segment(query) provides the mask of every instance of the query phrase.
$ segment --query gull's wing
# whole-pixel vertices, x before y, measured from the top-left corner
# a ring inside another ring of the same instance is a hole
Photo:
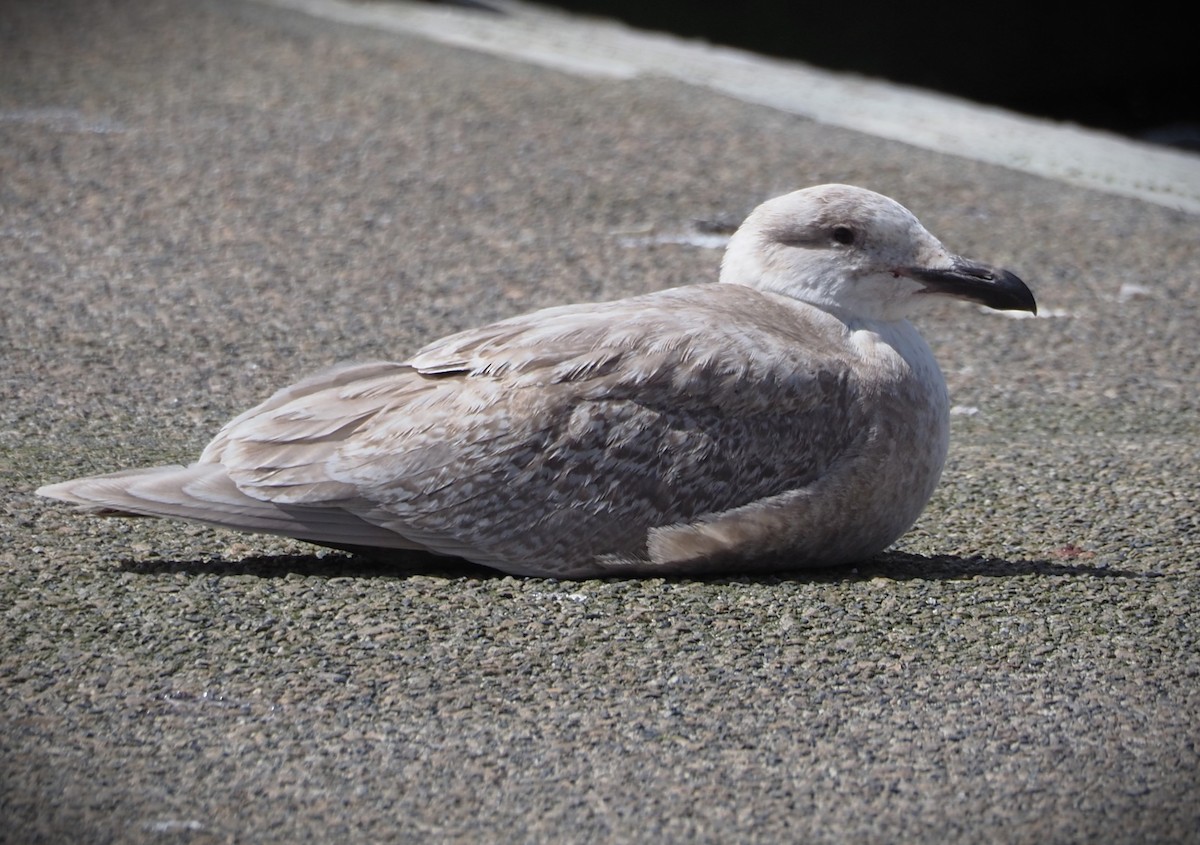
[[[833,473],[870,431],[855,374],[858,361],[839,322],[789,299],[733,285],[699,285],[608,303],[553,308],[449,337],[425,347],[406,363],[377,362],[339,367],[288,387],[226,425],[195,465],[232,481],[207,486],[237,491],[243,501],[188,517],[177,504],[161,513],[337,545],[366,524],[355,545],[416,548],[457,555],[515,573],[576,576],[599,571],[600,563],[649,568],[739,545],[759,552],[772,550],[753,520],[737,519],[738,510],[772,503]],[[303,517],[303,532],[263,526],[262,507]],[[239,520],[239,507],[254,516]]]
[[[221,462],[242,491],[273,502],[340,506],[421,546],[514,571],[554,572],[556,566],[579,567],[599,552],[620,559],[646,559],[649,531],[737,508],[808,484],[828,471],[862,434],[860,405],[852,398],[854,360],[839,325],[787,300],[736,286],[711,285],[677,289],[614,303],[554,308],[450,337],[426,347],[405,364],[374,364],[340,369],[289,389],[228,425],[205,456]]]

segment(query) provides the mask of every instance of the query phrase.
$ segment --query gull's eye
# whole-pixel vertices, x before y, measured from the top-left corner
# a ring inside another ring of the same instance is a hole
[[[850,245],[854,243],[855,239],[855,231],[848,226],[843,225],[839,225],[834,227],[832,234],[835,241],[840,244],[845,245]]]

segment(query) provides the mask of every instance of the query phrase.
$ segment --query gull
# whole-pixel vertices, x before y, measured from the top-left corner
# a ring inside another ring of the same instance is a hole
[[[274,534],[361,553],[419,550],[458,557],[514,575],[562,578],[712,574],[838,565],[868,559],[893,543],[917,520],[938,482],[948,450],[949,403],[945,382],[931,351],[907,317],[942,295],[998,309],[1037,312],[1033,295],[1017,275],[951,254],[904,206],[881,194],[848,185],[821,185],[771,199],[755,209],[728,242],[718,280],[613,301],[552,307],[435,340],[404,362],[374,361],[342,364],[284,388],[225,425],[193,464],[131,470],[52,484],[36,491],[99,515],[177,518],[246,532]]]

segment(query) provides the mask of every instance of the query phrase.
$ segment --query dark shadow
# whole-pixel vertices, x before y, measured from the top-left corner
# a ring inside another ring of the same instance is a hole
[[[395,551],[383,556],[372,556],[354,553],[315,551],[311,554],[279,555],[262,555],[230,560],[217,556],[188,560],[122,560],[119,565],[122,571],[145,575],[183,574],[217,576],[253,576],[263,578],[281,578],[293,575],[330,578],[341,577],[387,579],[427,576],[454,579],[467,578],[480,580],[503,577],[504,573],[458,558],[441,556],[419,551]]]
[[[773,583],[792,582],[825,583],[872,580],[878,578],[897,581],[920,580],[962,580],[1027,576],[1108,578],[1161,578],[1161,573],[1117,569],[1106,565],[1042,560],[1013,560],[983,556],[927,556],[898,552],[886,552],[867,561],[844,566],[760,572],[722,572],[709,575],[675,576],[668,580],[719,583]],[[390,551],[379,556],[340,552],[287,555],[265,555],[229,560],[217,556],[191,560],[125,560],[120,563],[121,570],[145,575],[184,574],[219,576],[249,575],[264,578],[282,578],[293,574],[308,577],[401,578],[416,576],[479,580],[506,577],[502,572],[461,559],[414,551]]]
[[[967,580],[975,578],[997,578],[1025,576],[1146,578],[1159,577],[1161,573],[1141,572],[1114,568],[1104,564],[1091,565],[1077,561],[1058,562],[1042,559],[1008,559],[985,556],[927,556],[896,551],[883,553],[867,561],[848,566],[808,572],[794,571],[776,574],[782,580],[831,581],[884,579],[897,581],[918,580]]]

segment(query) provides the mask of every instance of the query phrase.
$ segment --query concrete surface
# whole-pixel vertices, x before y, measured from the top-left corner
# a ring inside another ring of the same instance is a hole
[[[0,566],[0,841],[17,843],[426,842],[1200,842],[1200,521],[1197,516],[1200,242],[1193,213],[862,134],[665,77],[588,78],[401,33],[369,31],[243,1],[61,2],[9,4],[0,20]],[[720,251],[703,245],[766,196],[833,179],[860,184],[899,198],[954,250],[1014,269],[1036,289],[1044,317],[1019,321],[952,302],[921,323],[943,364],[958,410],[944,483],[918,526],[891,553],[846,570],[756,579],[555,582],[497,577],[423,556],[391,568],[297,544],[166,523],[86,520],[28,491],[67,476],[193,457],[224,420],[289,379],[343,358],[400,357],[431,336],[546,304],[613,297],[715,276]]]

